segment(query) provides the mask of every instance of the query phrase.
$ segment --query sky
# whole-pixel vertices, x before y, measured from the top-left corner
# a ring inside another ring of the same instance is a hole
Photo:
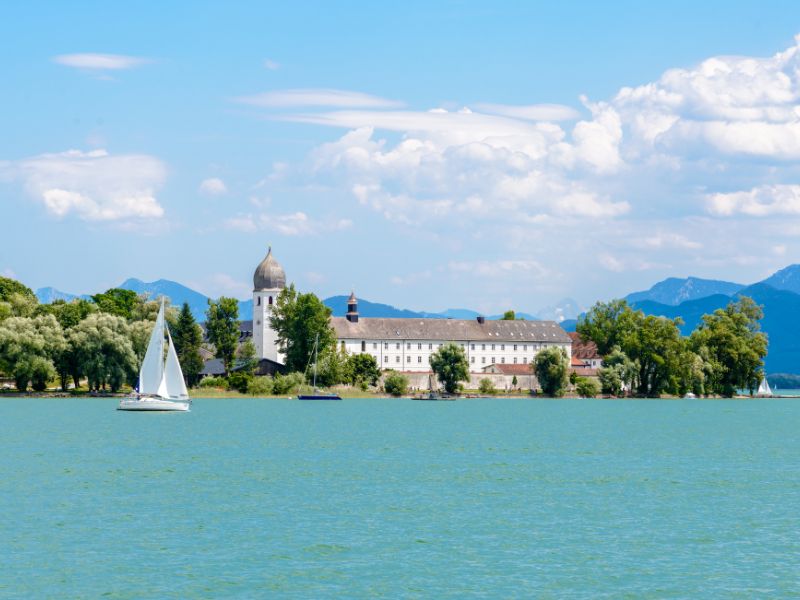
[[[800,257],[800,22],[794,2],[753,2],[255,2],[29,2],[5,4],[0,27],[0,272],[34,288],[49,286],[73,293],[94,293],[130,278],[175,280],[210,295],[250,296],[253,271],[271,245],[290,281],[323,297],[355,291],[360,297],[422,311],[461,307],[493,313],[509,308],[532,313],[570,297],[583,306],[648,287],[666,277],[699,276],[751,284]]]

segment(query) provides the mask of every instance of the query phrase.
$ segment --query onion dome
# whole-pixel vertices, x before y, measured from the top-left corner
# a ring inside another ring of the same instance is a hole
[[[286,284],[285,272],[281,266],[273,256],[270,247],[266,256],[256,269],[253,277],[254,291],[256,291],[285,288]]]

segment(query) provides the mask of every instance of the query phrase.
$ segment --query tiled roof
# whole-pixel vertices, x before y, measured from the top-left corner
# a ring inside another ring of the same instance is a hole
[[[507,364],[495,363],[495,364],[486,366],[482,370],[485,372],[493,368],[505,375],[533,375],[531,364]]]
[[[567,335],[572,339],[572,356],[581,359],[598,359],[602,358],[599,354],[596,344],[592,341],[585,340],[576,332],[569,332]]]
[[[570,343],[571,339],[559,325],[552,321],[521,321],[487,320],[480,324],[477,320],[453,319],[376,318],[362,318],[357,322],[352,322],[342,317],[333,317],[331,320],[337,339],[404,340],[463,341],[494,341],[528,343],[533,342]]]

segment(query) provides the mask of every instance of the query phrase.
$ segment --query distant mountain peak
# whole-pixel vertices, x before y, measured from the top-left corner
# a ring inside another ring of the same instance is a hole
[[[724,281],[704,279],[692,276],[684,278],[671,277],[657,283],[647,290],[630,294],[625,298],[630,304],[645,301],[652,301],[667,305],[674,306],[686,301],[694,300],[719,294],[727,296],[732,296],[746,286],[742,284]]]

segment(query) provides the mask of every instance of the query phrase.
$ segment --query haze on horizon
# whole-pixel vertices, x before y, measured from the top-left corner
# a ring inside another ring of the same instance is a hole
[[[412,309],[435,310],[462,306],[492,314],[510,307],[532,313],[567,296],[583,304],[646,288],[664,277],[689,275],[751,283],[798,259],[800,240],[800,15],[789,2],[765,2],[603,6],[586,2],[560,3],[559,7],[503,2],[373,4],[308,2],[270,8],[258,2],[114,5],[44,2],[10,4],[0,25],[4,85],[0,100],[0,208],[3,218],[0,271],[33,287],[52,286],[71,293],[97,292],[131,277],[175,280],[210,295],[249,297],[252,273],[270,243],[292,282],[323,297],[356,290],[360,297]]]

